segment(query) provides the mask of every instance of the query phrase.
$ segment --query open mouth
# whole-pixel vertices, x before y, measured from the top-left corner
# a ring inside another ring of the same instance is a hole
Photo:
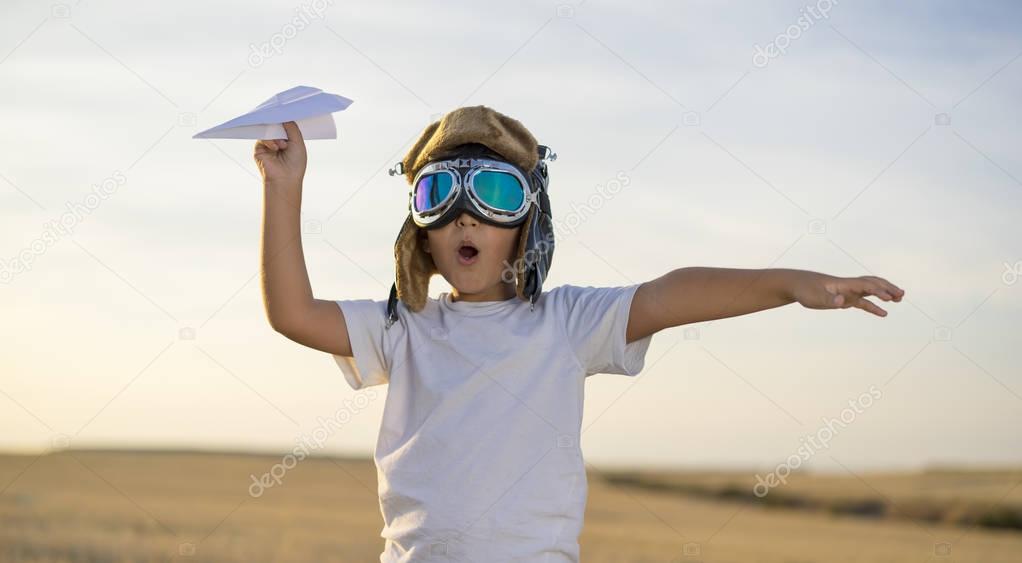
[[[458,247],[458,259],[461,264],[466,265],[474,263],[478,259],[479,250],[472,244],[467,242]]]

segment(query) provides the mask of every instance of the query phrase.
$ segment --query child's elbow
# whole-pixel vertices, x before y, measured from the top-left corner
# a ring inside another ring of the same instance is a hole
[[[286,336],[293,329],[293,323],[284,315],[267,312],[267,320],[271,328],[276,332]]]

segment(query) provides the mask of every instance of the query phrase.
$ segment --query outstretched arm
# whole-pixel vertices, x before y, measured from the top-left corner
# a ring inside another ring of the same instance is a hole
[[[352,356],[346,321],[342,312],[335,302],[313,297],[302,247],[300,216],[303,182],[307,161],[306,147],[297,123],[293,122],[283,123],[288,140],[261,140],[256,143],[254,157],[264,179],[264,204],[261,261],[261,277],[265,311],[271,327],[289,339],[315,349],[345,356]]]
[[[674,270],[658,278],[642,284],[637,289],[631,305],[626,342],[631,342],[670,327],[742,315],[797,302],[810,309],[830,309],[856,307],[881,317],[888,313],[865,297],[871,295],[886,301],[900,301],[906,292],[884,279],[874,276],[843,278],[805,270],[787,269],[743,269],[700,267],[687,267]]]

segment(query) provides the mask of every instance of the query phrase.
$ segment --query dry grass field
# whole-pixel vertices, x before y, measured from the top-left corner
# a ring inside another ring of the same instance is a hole
[[[38,456],[0,455],[0,562],[297,561],[377,561],[382,544],[374,468],[370,459],[308,459],[287,472],[282,485],[267,489],[257,499],[249,495],[250,474],[261,475],[281,459],[273,456],[174,452],[108,452],[69,451]],[[581,542],[584,563],[621,561],[677,563],[739,562],[790,563],[825,562],[1022,562],[1022,532],[1005,526],[1022,504],[1022,471],[940,471],[911,474],[863,474],[855,476],[799,476],[767,495],[785,502],[763,503],[746,497],[753,483],[749,475],[718,473],[610,472],[591,467],[589,499]],[[999,514],[992,520],[976,520],[968,515]]]

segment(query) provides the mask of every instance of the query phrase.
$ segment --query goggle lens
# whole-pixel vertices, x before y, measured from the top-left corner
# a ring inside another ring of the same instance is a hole
[[[421,213],[432,210],[441,204],[451,191],[453,184],[453,180],[451,175],[447,173],[433,173],[422,176],[416,185],[414,202],[416,211]]]
[[[520,209],[525,199],[525,192],[524,188],[516,177],[507,173],[483,170],[473,176],[472,183],[477,196],[487,205],[501,211],[512,212]]]

